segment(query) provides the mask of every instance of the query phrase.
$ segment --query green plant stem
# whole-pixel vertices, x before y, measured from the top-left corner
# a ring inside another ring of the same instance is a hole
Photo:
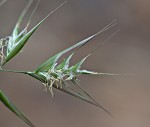
[[[0,71],[4,72],[8,72],[19,73],[28,74],[28,72],[27,71],[23,71],[11,70],[4,69],[0,68]]]

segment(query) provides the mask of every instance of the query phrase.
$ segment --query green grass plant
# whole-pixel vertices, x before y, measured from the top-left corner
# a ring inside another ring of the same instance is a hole
[[[7,63],[12,59],[18,54],[20,53],[33,34],[46,19],[54,13],[54,12],[67,3],[67,1],[64,2],[51,12],[31,29],[28,32],[28,28],[31,21],[31,19],[37,8],[39,4],[39,0],[33,9],[23,30],[21,30],[21,25],[24,18],[30,7],[33,2],[33,0],[29,0],[26,5],[17,22],[10,36],[5,37],[0,39],[0,71],[3,72],[3,71],[8,72],[19,73],[27,75],[34,78],[39,81],[45,86],[45,90],[50,92],[53,98],[54,93],[53,92],[53,88],[55,88],[61,91],[87,102],[101,108],[107,113],[111,116],[110,112],[100,105],[84,90],[83,90],[79,84],[79,79],[77,78],[81,75],[119,75],[121,74],[101,73],[87,70],[81,69],[81,66],[90,55],[98,49],[94,50],[77,63],[71,66],[70,65],[69,63],[73,56],[76,52],[78,50],[89,42],[95,37],[103,32],[116,25],[116,20],[113,21],[101,30],[96,33],[92,35],[65,49],[55,55],[51,57],[40,65],[35,69],[32,71],[28,71],[8,70],[3,67]],[[0,101],[11,111],[31,127],[35,127],[32,123],[8,98],[1,89],[0,91]],[[69,52],[70,53],[66,58],[62,60],[62,57],[65,54]],[[6,2],[6,0],[3,0],[0,4],[0,6]],[[117,30],[116,32],[111,35],[107,40],[109,40],[114,34],[118,32]],[[58,64],[58,60],[62,61]]]

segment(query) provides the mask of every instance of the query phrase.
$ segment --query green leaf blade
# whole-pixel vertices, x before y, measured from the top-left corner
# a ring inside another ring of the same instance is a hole
[[[1,90],[0,91],[0,101],[10,110],[21,119],[31,127],[35,127],[25,115],[11,102]]]

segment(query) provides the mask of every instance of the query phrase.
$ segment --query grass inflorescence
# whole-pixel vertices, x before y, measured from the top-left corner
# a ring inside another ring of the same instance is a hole
[[[50,92],[53,98],[54,94],[52,89],[55,88],[68,94],[101,108],[107,113],[111,116],[110,112],[103,107],[94,100],[86,91],[82,89],[79,83],[79,76],[84,74],[89,75],[127,75],[125,74],[117,74],[89,71],[90,70],[81,69],[82,65],[89,56],[99,48],[99,47],[94,50],[78,62],[72,66],[70,65],[70,61],[77,50],[78,50],[92,40],[93,38],[107,30],[115,25],[116,25],[116,20],[113,20],[112,22],[96,33],[84,39],[64,50],[51,57],[40,65],[40,66],[33,71],[26,71],[8,70],[3,68],[3,66],[18,54],[20,53],[30,38],[33,34],[45,20],[57,10],[65,4],[68,2],[66,1],[64,2],[51,12],[37,24],[30,30],[28,32],[28,28],[31,21],[31,19],[37,8],[39,4],[39,0],[37,2],[32,10],[27,23],[23,30],[21,30],[21,25],[23,20],[25,16],[32,4],[33,0],[29,0],[26,5],[17,22],[13,30],[9,36],[0,39],[0,71],[19,73],[25,74],[30,76],[38,80],[44,84],[45,90]],[[21,119],[25,122],[31,127],[35,127],[34,126],[26,116],[8,99],[4,93],[0,90],[0,99],[3,104]],[[58,61],[62,56],[71,51],[70,55],[64,59],[58,64]],[[109,37],[105,40],[107,41],[119,31],[117,30]],[[6,0],[3,0],[0,4],[0,6],[6,2]],[[103,44],[106,42],[102,43]]]

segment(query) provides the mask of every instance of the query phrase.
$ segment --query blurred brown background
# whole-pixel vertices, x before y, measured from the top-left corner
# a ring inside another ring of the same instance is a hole
[[[73,58],[71,63],[75,63],[86,55],[86,54],[99,45],[112,33],[116,30],[120,29],[119,33],[107,43],[98,50],[90,57],[88,58],[83,67],[84,68],[101,72],[120,73],[134,73],[138,75],[134,76],[81,76],[81,86],[102,105],[109,110],[113,114],[114,118],[109,117],[103,110],[81,101],[57,90],[54,91],[55,97],[52,99],[50,94],[43,91],[44,87],[39,81],[24,75],[8,73],[0,73],[0,87],[8,96],[31,120],[37,127],[120,127],[150,127],[150,83],[150,41],[150,2],[146,0],[69,0],[69,2],[46,20],[28,42],[24,49],[24,52],[18,55],[8,64],[5,67],[9,69],[26,70],[33,70],[48,58],[56,53],[97,32],[109,23],[116,18],[117,20],[117,25],[94,39],[87,45],[77,52]],[[8,0],[0,9],[0,37],[4,37],[10,34],[16,21],[27,1],[25,0]],[[18,118],[1,104],[0,105],[0,127],[27,127],[27,125]],[[32,20],[30,27],[31,28],[52,10],[63,2],[63,0],[41,0],[40,5]],[[22,25],[24,26],[26,22]]]

